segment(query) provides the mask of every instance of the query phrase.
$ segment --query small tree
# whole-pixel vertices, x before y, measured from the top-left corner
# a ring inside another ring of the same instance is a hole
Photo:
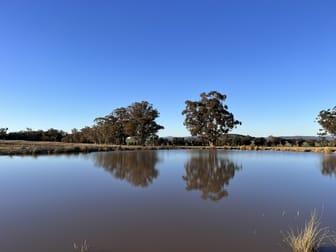
[[[191,101],[189,100],[185,101],[186,107],[181,113],[186,116],[184,124],[190,132],[192,136],[199,136],[207,141],[211,147],[212,146],[215,145],[216,141],[221,135],[226,134],[231,130],[237,126],[235,125],[241,125],[240,121],[234,119],[234,115],[228,111],[228,106],[222,103],[226,100],[226,95],[220,93],[216,91],[212,91],[207,94],[205,93],[200,93],[201,100],[197,101]]]
[[[5,136],[6,138],[8,128],[0,128],[0,139],[5,139]]]
[[[324,133],[329,133],[331,135],[335,137],[336,135],[336,105],[333,109],[321,110],[319,113],[319,114],[316,119],[323,129],[323,130],[320,130],[319,135],[323,136],[327,134]]]

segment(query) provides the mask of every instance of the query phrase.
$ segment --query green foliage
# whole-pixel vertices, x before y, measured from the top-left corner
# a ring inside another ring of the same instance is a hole
[[[153,138],[159,130],[165,128],[154,121],[159,116],[159,112],[150,104],[146,101],[141,102],[136,102],[131,105],[127,107],[126,112],[127,110],[127,123],[125,124],[126,134],[130,136],[135,136],[139,144],[143,145],[149,137]]]
[[[8,140],[18,140],[39,141],[47,141],[58,142],[62,141],[63,138],[66,137],[67,133],[61,130],[59,130],[51,128],[45,131],[41,130],[33,130],[29,128],[28,128],[24,131],[13,132],[5,133],[7,132],[7,128],[5,128],[2,132],[0,128],[0,138]]]
[[[124,144],[127,136],[125,130],[127,120],[127,113],[126,108],[121,107],[114,110],[113,112],[106,116],[97,118],[94,120],[96,124],[94,127],[95,137],[95,142],[107,144],[107,143],[120,144]]]
[[[5,139],[7,132],[8,128],[0,128],[0,139]]]
[[[220,93],[216,91],[212,91],[207,94],[202,92],[200,95],[201,99],[198,101],[193,101],[187,100],[185,103],[186,107],[181,113],[186,116],[184,124],[190,132],[192,136],[198,136],[205,139],[211,146],[215,144],[217,139],[222,135],[226,134],[236,126],[241,124],[241,122],[234,119],[233,114],[228,111],[228,106],[222,103],[226,100],[226,95]]]
[[[95,124],[91,127],[85,127],[80,130],[74,129],[71,135],[67,136],[63,141],[70,142],[82,142],[87,143],[110,144],[126,144],[127,137],[132,137],[132,144],[134,143],[144,145],[146,142],[150,144],[157,142],[157,132],[164,127],[156,123],[155,119],[159,116],[159,112],[150,104],[146,101],[136,102],[126,107],[121,107],[114,110],[109,114],[103,117],[99,117],[94,120]]]
[[[261,137],[257,137],[256,139],[255,137],[254,144],[257,146],[266,146],[267,142],[267,140],[265,138]]]
[[[336,105],[333,109],[321,110],[319,113],[319,114],[316,119],[323,129],[321,132],[321,129],[319,135],[324,136],[326,132],[327,133],[332,134],[330,135],[336,136]],[[324,130],[325,132],[322,131]]]
[[[303,141],[302,147],[313,147],[308,143],[310,142],[305,141],[304,143]]]

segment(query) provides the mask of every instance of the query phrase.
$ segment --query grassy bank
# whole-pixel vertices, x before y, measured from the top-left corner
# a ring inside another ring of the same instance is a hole
[[[73,153],[88,152],[104,150],[112,150],[112,147],[94,145],[86,144],[77,144],[54,142],[43,142],[27,141],[5,140],[0,140],[0,155],[33,155],[50,154]]]
[[[121,145],[109,145],[87,144],[64,143],[58,142],[43,142],[27,141],[5,140],[0,140],[0,155],[37,155],[60,154],[83,153],[102,151],[129,150],[148,150],[171,149],[208,149],[211,147],[201,146],[143,146]],[[313,152],[336,153],[336,147],[275,147],[253,146],[239,146],[235,147],[231,146],[218,146],[217,149],[238,150],[252,150],[259,151],[263,150],[272,151],[280,151],[303,152]]]
[[[236,149],[245,150],[258,150],[277,151],[281,151],[300,152],[313,152],[332,153],[336,153],[336,147],[298,147],[292,146],[294,147],[278,146],[274,147],[262,146],[240,146]]]
[[[143,146],[121,145],[110,145],[88,144],[73,143],[51,142],[22,141],[14,140],[0,140],[0,155],[37,155],[60,154],[85,153],[101,151],[131,150],[145,150],[168,149],[173,149],[177,148],[182,149],[188,147],[162,146]],[[193,147],[196,148],[201,148],[199,147]]]

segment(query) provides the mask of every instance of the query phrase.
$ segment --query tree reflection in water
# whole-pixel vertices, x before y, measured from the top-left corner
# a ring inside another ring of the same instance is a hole
[[[228,196],[228,192],[225,190],[225,186],[229,184],[229,182],[234,176],[236,171],[241,169],[241,166],[234,163],[226,156],[219,155],[216,150],[209,150],[208,152],[202,151],[198,152],[197,156],[192,156],[189,161],[185,165],[186,175],[182,177],[187,183],[186,190],[202,190],[202,199],[209,199],[213,201],[218,201],[224,197]]]
[[[336,178],[336,155],[330,154],[332,155],[324,155],[323,158],[321,166],[321,173],[324,175],[335,176]]]
[[[116,178],[128,181],[131,185],[136,186],[145,187],[149,186],[158,175],[159,173],[155,167],[158,161],[159,161],[157,153],[154,151],[120,151],[122,152],[117,152],[97,153],[95,156],[95,166],[102,167],[109,172]]]

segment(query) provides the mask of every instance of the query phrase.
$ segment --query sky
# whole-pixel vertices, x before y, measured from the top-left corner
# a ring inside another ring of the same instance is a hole
[[[314,121],[320,110],[335,107],[336,100],[336,0],[209,0],[205,1],[191,0],[49,0],[0,0],[0,127],[8,127],[9,131],[56,128],[67,131],[93,125],[94,118],[107,115],[118,107],[125,107],[137,101],[148,101],[161,113],[157,121],[166,128],[159,132],[159,136],[188,136],[188,132],[183,124],[184,118],[180,113],[185,107],[185,100],[198,100],[200,93],[215,90],[227,95],[225,103],[236,118],[243,123],[231,132],[254,136],[271,136],[316,135],[320,126]]]

